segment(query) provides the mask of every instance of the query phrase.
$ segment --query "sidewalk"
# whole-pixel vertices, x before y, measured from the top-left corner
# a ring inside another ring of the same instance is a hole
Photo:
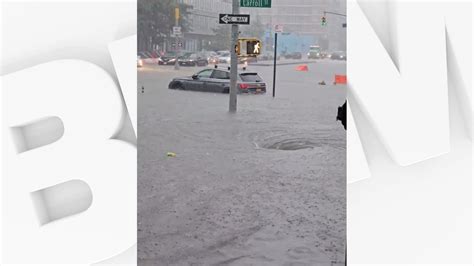
[[[317,63],[320,61],[314,60],[306,60],[288,59],[280,59],[282,60],[277,60],[277,65],[290,65],[309,64]],[[247,65],[251,66],[273,66],[274,63],[273,60],[266,60],[264,61],[252,62]]]

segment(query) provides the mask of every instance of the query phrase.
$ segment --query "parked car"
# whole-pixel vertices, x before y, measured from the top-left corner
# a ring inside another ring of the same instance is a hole
[[[176,53],[166,53],[158,59],[158,64],[161,65],[174,65],[176,61]]]
[[[189,77],[184,77],[174,78],[169,84],[169,89],[175,89],[195,91],[201,91],[219,93],[229,93],[230,83],[230,71],[227,69],[204,69]],[[261,77],[255,72],[238,71],[238,89],[239,93],[266,93],[266,85]]]
[[[195,53],[188,53],[178,58],[178,62],[180,66],[207,66],[208,64],[208,60],[200,55]]]
[[[332,53],[330,58],[333,60],[346,60],[346,53],[342,51],[337,51]]]

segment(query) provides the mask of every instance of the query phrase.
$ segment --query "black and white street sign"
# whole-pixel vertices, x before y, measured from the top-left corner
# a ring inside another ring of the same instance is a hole
[[[247,25],[250,24],[250,15],[246,14],[219,14],[219,24],[243,24]]]
[[[174,27],[173,28],[173,34],[176,35],[181,35],[181,27],[177,26],[176,26]]]

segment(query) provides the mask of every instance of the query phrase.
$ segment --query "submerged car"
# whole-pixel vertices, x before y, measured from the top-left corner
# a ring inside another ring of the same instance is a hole
[[[189,77],[174,78],[169,84],[169,89],[174,89],[196,91],[201,91],[219,93],[229,93],[230,87],[230,71],[226,69],[204,69]],[[255,72],[251,72],[239,71],[237,79],[239,93],[266,93],[266,85],[261,77]]]

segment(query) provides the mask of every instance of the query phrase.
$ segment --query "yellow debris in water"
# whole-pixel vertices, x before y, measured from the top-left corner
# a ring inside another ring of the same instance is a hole
[[[170,152],[168,152],[167,155],[169,157],[176,157],[176,153]]]

